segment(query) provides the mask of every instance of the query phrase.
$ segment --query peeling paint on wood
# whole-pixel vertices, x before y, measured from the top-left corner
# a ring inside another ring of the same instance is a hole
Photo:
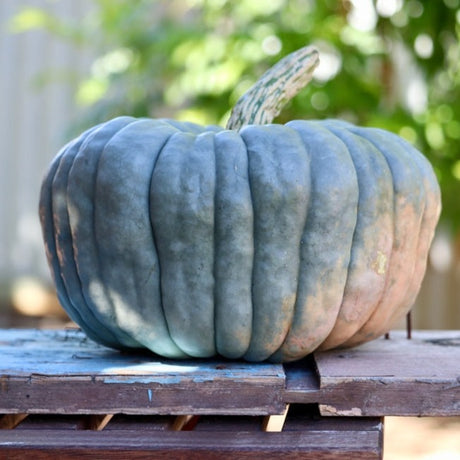
[[[361,409],[357,407],[352,407],[351,409],[347,410],[339,410],[335,407],[330,405],[320,405],[320,413],[324,416],[336,416],[340,415],[341,416],[346,416],[359,417],[363,415]]]
[[[317,370],[317,381],[310,372],[297,364],[287,371],[286,401],[293,403],[319,403],[320,411],[323,415],[355,416],[360,411],[362,416],[384,416],[388,415],[409,416],[460,416],[460,331],[415,331],[411,340],[407,340],[404,331],[392,331],[389,340],[380,339],[351,349],[321,352],[315,353],[315,362]]]
[[[199,360],[169,361],[147,353],[124,354],[93,343],[77,330],[51,331],[19,330],[0,330],[0,414],[111,414],[115,413],[181,415],[185,414],[242,415],[263,415],[282,414],[287,404],[318,404],[322,414],[353,417],[360,416],[413,415],[417,416],[460,415],[460,331],[415,331],[412,340],[407,340],[403,331],[392,332],[390,340],[377,340],[352,349],[317,353],[301,361],[284,365],[262,364],[253,365],[245,362]]]
[[[21,412],[34,413],[153,413],[176,414],[190,413],[241,414],[275,414],[283,412],[285,405],[282,400],[285,379],[284,370],[281,365],[268,364],[254,365],[244,362],[199,360],[175,361],[167,360],[146,352],[128,354],[109,349],[92,342],[79,330],[0,330],[0,414]]]

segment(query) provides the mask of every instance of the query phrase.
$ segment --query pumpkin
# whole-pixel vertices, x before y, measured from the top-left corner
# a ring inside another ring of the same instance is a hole
[[[310,121],[298,120],[281,125],[269,123],[282,104],[308,80],[317,62],[317,53],[308,47],[288,57],[272,69],[234,111],[229,129],[161,119],[120,117],[93,127],[65,146],[54,159],[43,181],[40,198],[40,216],[47,255],[61,305],[90,338],[112,348],[127,349],[145,347],[167,358],[207,358],[217,355],[232,359],[282,362],[300,359],[315,350],[355,345],[382,335],[412,307],[424,274],[429,248],[440,211],[440,189],[427,159],[406,141],[380,129],[362,128],[337,120]],[[272,73],[289,74],[284,83]]]

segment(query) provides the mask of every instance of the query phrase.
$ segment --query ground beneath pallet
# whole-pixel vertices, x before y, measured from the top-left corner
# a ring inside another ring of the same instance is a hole
[[[460,460],[460,417],[431,417],[425,418],[403,417],[386,417],[384,435],[385,439],[384,446],[384,460]]]

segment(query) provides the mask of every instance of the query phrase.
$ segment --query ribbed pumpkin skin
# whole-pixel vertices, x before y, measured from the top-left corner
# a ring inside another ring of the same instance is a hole
[[[233,359],[287,361],[299,359],[316,349],[355,345],[382,335],[411,308],[420,287],[430,245],[440,212],[440,191],[431,167],[423,155],[397,136],[377,129],[361,128],[338,121],[293,121],[283,125],[248,126],[238,132],[171,121],[120,117],[91,129],[63,148],[52,163],[41,188],[40,213],[47,255],[60,301],[72,319],[94,340],[114,348],[148,348],[160,355],[173,358],[223,356]]]

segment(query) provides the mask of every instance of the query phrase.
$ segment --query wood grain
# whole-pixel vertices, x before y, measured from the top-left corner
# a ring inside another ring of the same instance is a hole
[[[288,365],[260,364],[220,360],[167,361],[146,353],[123,354],[95,344],[78,331],[0,330],[0,414],[94,414],[233,415],[282,415],[287,403],[318,404],[323,415],[346,416],[374,416],[401,415],[424,416],[460,416],[460,331],[414,331],[412,340],[407,340],[403,331],[392,331],[389,340],[380,339],[352,349],[317,353],[312,357]]]
[[[130,414],[264,414],[278,414],[284,411],[285,405],[282,400],[285,378],[282,365],[265,364],[255,365],[243,362],[223,361],[168,361],[147,353],[124,354],[98,345],[88,340],[84,334],[76,330],[56,331],[14,330],[2,330],[0,336],[0,414],[23,412],[27,413]]]
[[[259,459],[263,456],[270,458],[315,459],[381,459],[382,447],[381,443],[382,431],[381,424],[373,420],[364,420],[359,426],[355,425],[350,428],[306,431],[292,429],[286,432],[272,433],[240,431],[175,431],[166,431],[162,432],[125,430],[84,431],[28,430],[0,430],[0,458],[6,458],[10,460],[23,459],[25,455],[36,460],[58,458],[63,460],[87,458],[136,459],[158,458],[179,459],[215,459],[220,458]]]
[[[288,402],[319,403],[322,415],[349,416],[373,416],[400,415],[423,416],[449,416],[460,415],[460,331],[414,331],[412,340],[406,340],[404,331],[392,331],[389,340],[377,340],[352,349],[315,353],[315,360],[318,378],[312,377],[312,371],[300,362],[286,368],[287,380],[285,400]]]
[[[377,378],[422,380],[435,383],[452,379],[460,376],[460,331],[414,331],[411,340],[406,339],[406,331],[392,331],[388,340],[380,339],[350,349],[330,351],[315,353],[315,359],[319,372],[321,388],[347,381],[350,377],[357,378]]]

